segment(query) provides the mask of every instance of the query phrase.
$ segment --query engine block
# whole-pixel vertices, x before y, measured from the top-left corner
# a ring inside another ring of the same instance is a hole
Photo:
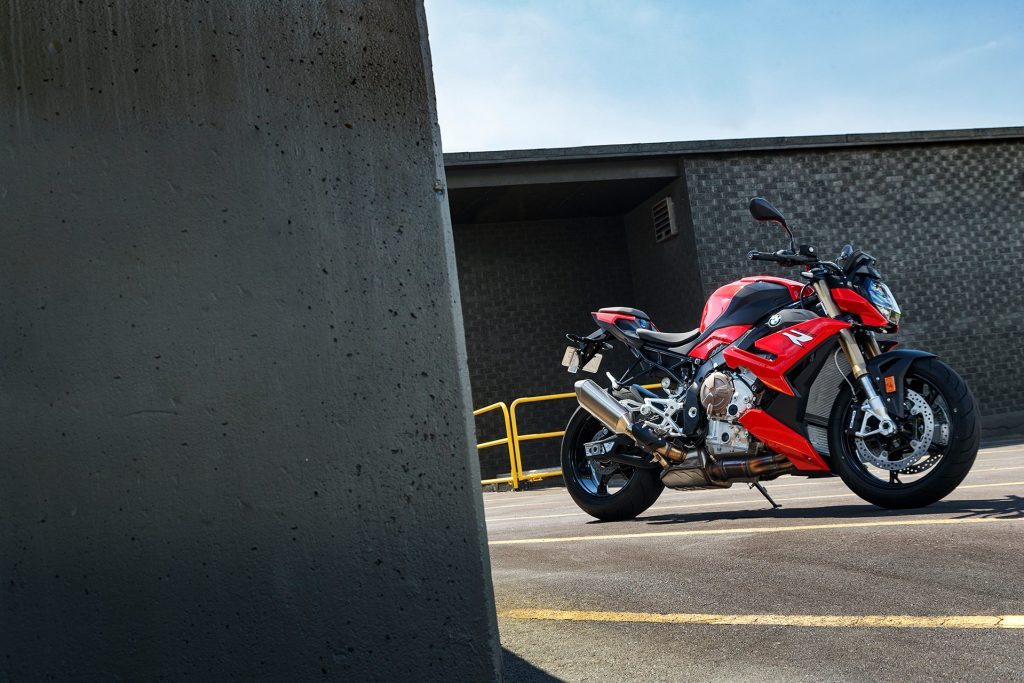
[[[710,454],[715,456],[736,455],[744,455],[750,453],[751,439],[748,431],[738,423],[738,418],[755,404],[755,395],[749,383],[738,373],[717,371],[708,375],[702,383],[699,392],[700,400],[708,416],[708,425],[705,446]]]

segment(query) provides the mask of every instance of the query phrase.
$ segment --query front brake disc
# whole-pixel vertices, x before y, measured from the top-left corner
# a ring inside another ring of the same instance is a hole
[[[908,442],[912,449],[909,454],[898,460],[891,459],[884,442],[879,439],[870,439],[877,444],[873,449],[863,438],[855,438],[855,448],[862,463],[869,464],[884,470],[911,473],[908,469],[921,467],[920,472],[931,466],[930,457],[922,463],[918,463],[928,452],[935,434],[934,425],[935,421],[933,411],[924,397],[912,390],[907,389],[906,394],[908,405],[908,416],[914,435]]]

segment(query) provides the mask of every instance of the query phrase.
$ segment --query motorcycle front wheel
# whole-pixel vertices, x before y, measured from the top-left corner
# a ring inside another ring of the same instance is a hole
[[[656,470],[636,468],[615,463],[589,460],[585,457],[584,444],[607,437],[612,434],[584,409],[578,408],[567,425],[561,447],[561,460],[563,476],[567,490],[574,501],[585,513],[604,521],[620,521],[634,518],[650,507],[662,493],[664,486]]]
[[[854,434],[862,424],[862,414],[849,384],[844,384],[832,411],[829,433],[829,448],[839,474],[848,487],[861,498],[882,508],[899,509],[927,506],[947,496],[964,480],[975,460],[980,442],[980,423],[973,397],[963,379],[950,367],[936,358],[926,358],[914,362],[905,378],[905,418],[897,421],[897,433],[887,437],[858,437]]]

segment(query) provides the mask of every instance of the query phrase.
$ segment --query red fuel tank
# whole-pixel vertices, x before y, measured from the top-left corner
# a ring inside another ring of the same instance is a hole
[[[748,276],[720,287],[710,296],[705,305],[699,326],[702,332],[718,318],[728,307],[734,295],[746,285],[756,282],[765,282],[782,285],[788,289],[792,300],[797,300],[804,287],[802,283],[784,278],[769,276]]]

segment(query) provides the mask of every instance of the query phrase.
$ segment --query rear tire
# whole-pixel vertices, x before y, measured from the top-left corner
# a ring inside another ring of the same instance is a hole
[[[947,496],[964,480],[975,460],[980,442],[980,423],[973,397],[963,379],[950,367],[936,358],[925,358],[914,362],[908,371],[905,379],[917,378],[937,389],[951,412],[949,424],[950,430],[948,442],[939,460],[926,475],[915,481],[907,483],[887,484],[868,472],[855,450],[852,437],[846,434],[846,425],[853,397],[851,388],[845,383],[834,405],[830,421],[829,448],[836,462],[838,473],[849,488],[864,500],[886,509],[903,509],[927,506]]]
[[[581,510],[598,519],[605,521],[620,521],[632,519],[648,509],[658,498],[664,489],[658,470],[623,467],[628,471],[628,480],[617,491],[600,494],[592,490],[592,485],[586,478],[589,472],[584,454],[584,444],[592,440],[603,428],[597,420],[583,409],[579,407],[567,424],[561,447],[561,460],[563,476],[569,494]]]

